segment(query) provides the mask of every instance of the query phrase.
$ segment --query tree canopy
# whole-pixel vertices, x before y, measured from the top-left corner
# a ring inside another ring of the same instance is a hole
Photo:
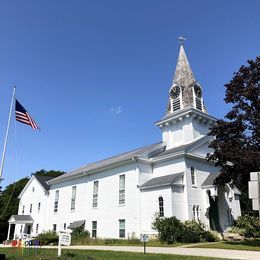
[[[221,174],[216,180],[216,184],[223,184],[228,182],[232,182],[242,189],[247,189],[247,183],[251,172],[260,170],[260,57],[257,57],[256,60],[249,60],[247,66],[242,66],[234,75],[233,79],[226,85],[225,101],[227,104],[231,104],[232,108],[225,116],[225,120],[218,120],[211,130],[209,134],[213,139],[209,147],[213,148],[214,152],[208,155],[208,160],[214,162],[216,166],[221,166]]]

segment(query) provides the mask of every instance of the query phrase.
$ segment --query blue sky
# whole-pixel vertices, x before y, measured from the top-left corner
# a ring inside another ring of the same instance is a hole
[[[205,102],[211,115],[222,119],[229,107],[224,103],[224,84],[230,81],[235,71],[249,59],[253,59],[260,54],[260,2],[237,0],[230,1],[124,0],[99,0],[69,1],[65,0],[23,1],[0,1],[0,146],[2,150],[13,85],[17,85],[17,97],[39,125],[42,132],[32,130],[28,127],[12,120],[4,170],[4,186],[43,168],[47,170],[51,169],[69,171],[95,161],[123,152],[157,142],[161,140],[161,131],[153,124],[165,114],[168,92],[175,68],[179,49],[178,35],[186,35],[185,49],[195,76],[203,88]]]

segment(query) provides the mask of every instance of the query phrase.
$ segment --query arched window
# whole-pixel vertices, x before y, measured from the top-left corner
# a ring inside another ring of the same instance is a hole
[[[164,217],[164,206],[163,197],[160,196],[159,199],[159,215],[160,217]]]

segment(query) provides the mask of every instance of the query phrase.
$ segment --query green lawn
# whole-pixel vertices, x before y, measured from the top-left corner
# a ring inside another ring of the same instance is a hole
[[[208,243],[192,246],[190,247],[199,248],[212,248],[223,249],[240,250],[259,251],[260,251],[260,239],[256,239],[254,240],[249,240],[237,242],[224,242],[212,243]]]
[[[189,256],[170,255],[162,254],[149,254],[137,253],[123,252],[91,250],[62,250],[62,257],[57,259],[57,250],[51,249],[42,249],[38,252],[37,256],[31,256],[35,253],[33,251],[29,252],[28,250],[23,252],[23,256],[17,252],[12,252],[12,248],[0,248],[0,253],[4,253],[8,256],[8,260],[12,259],[13,260],[19,260],[23,259],[34,260],[46,260],[65,259],[94,260],[115,259],[122,260],[120,259],[127,260],[140,260],[144,259],[165,260],[169,259],[192,260],[207,260],[218,259],[216,258],[212,258]]]
[[[98,239],[86,238],[83,238],[79,239],[75,239],[72,241],[72,245],[81,245],[106,246],[142,246],[143,248],[143,242],[140,242],[140,239],[125,239],[127,240],[121,239]],[[147,247],[175,247],[183,245],[185,245],[185,243],[177,243],[177,242],[172,244],[164,243],[160,241],[157,239],[151,239],[146,243]]]

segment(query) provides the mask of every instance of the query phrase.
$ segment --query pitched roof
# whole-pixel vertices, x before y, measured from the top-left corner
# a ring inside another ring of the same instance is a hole
[[[50,187],[46,182],[50,180],[56,178],[51,176],[38,175],[34,175],[34,176],[40,183],[44,188],[45,190],[49,190],[50,188]]]
[[[28,223],[32,223],[33,221],[33,217],[32,219],[31,215],[13,215],[9,218],[8,222],[15,223],[19,222]]]
[[[209,136],[204,136],[200,138],[190,143],[189,143],[175,147],[174,147],[170,149],[165,150],[159,153],[152,157],[155,158],[156,158],[169,155],[172,154],[180,152],[185,152],[190,151],[188,150],[194,147],[198,147],[197,146],[207,142],[211,139],[210,138]]]
[[[85,224],[85,220],[78,220],[80,221],[75,221],[70,224],[67,228],[69,229],[73,229],[83,226]]]
[[[165,144],[161,142],[158,143],[150,145],[140,148],[124,153],[93,163],[91,163],[85,166],[57,177],[53,179],[48,182],[50,184],[66,180],[67,179],[73,178],[84,174],[89,174],[93,171],[100,170],[106,167],[112,166],[113,164],[120,163],[125,161],[130,160],[135,157],[149,158],[154,155],[155,151],[158,150],[158,153],[159,152],[165,149]]]
[[[214,185],[214,182],[216,178],[221,174],[219,173],[210,173],[208,177],[206,179],[202,184],[201,186],[210,186]]]
[[[160,177],[154,178],[146,182],[142,185],[141,184],[140,189],[155,187],[169,185],[173,185],[176,180],[183,176],[183,173],[175,173],[177,174],[173,174]]]

